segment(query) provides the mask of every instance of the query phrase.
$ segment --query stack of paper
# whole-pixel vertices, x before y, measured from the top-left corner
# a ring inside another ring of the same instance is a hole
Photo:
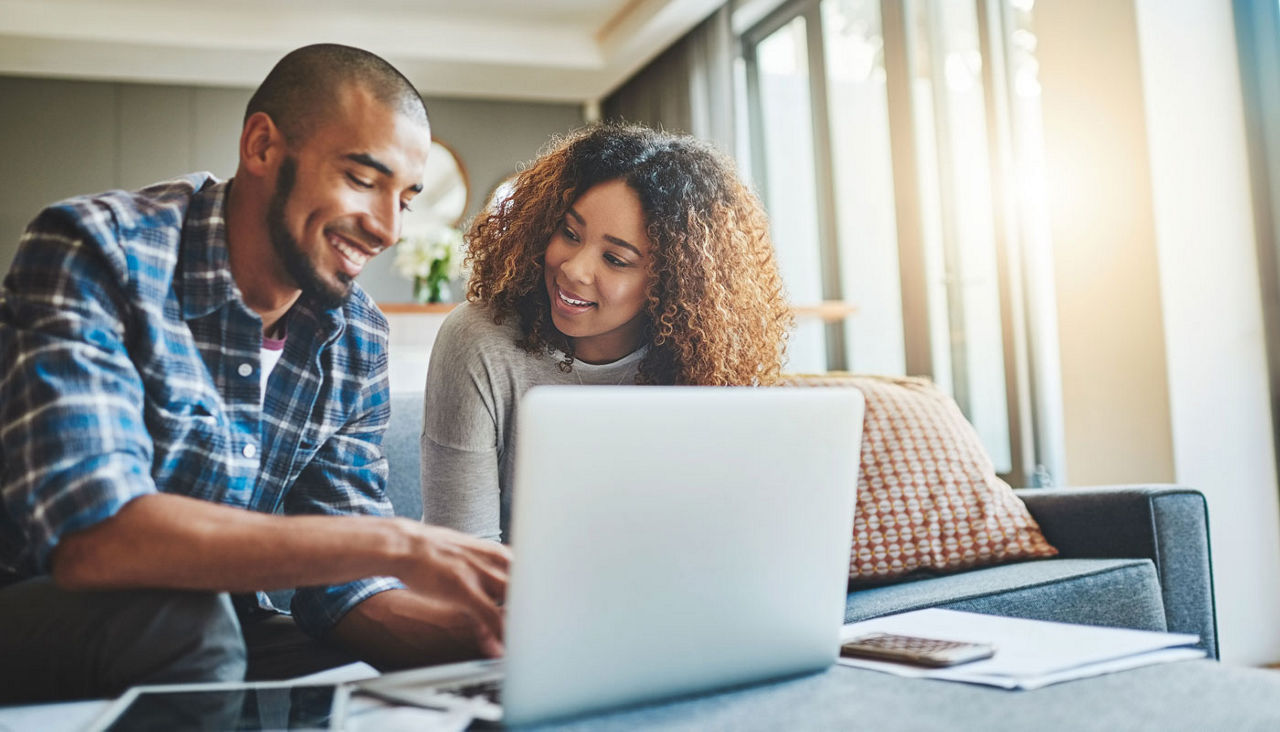
[[[1197,635],[1142,631],[1010,618],[941,609],[926,609],[849,624],[842,630],[842,643],[873,631],[948,640],[988,643],[996,648],[994,657],[948,668],[930,668],[858,658],[840,658],[839,663],[904,676],[958,681],[1015,689],[1033,689],[1064,681],[1092,676],[1158,663],[1204,657],[1202,649],[1186,647],[1199,641]]]

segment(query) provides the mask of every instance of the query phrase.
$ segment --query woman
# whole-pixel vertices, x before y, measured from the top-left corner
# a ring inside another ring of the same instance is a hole
[[[422,454],[424,520],[497,540],[506,540],[511,499],[517,405],[525,390],[540,384],[607,384],[757,385],[773,383],[778,377],[792,320],[775,262],[766,216],[754,195],[738,179],[729,158],[697,140],[630,125],[607,124],[587,128],[562,139],[517,177],[510,195],[475,220],[467,235],[470,276],[466,300],[444,322],[434,345],[427,379]],[[565,425],[565,439],[572,439],[573,425]]]

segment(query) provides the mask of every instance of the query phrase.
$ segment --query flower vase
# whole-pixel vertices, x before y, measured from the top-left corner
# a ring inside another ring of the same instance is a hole
[[[444,279],[424,277],[419,276],[414,278],[413,293],[415,302],[421,304],[443,303],[447,301],[450,294],[448,281]]]

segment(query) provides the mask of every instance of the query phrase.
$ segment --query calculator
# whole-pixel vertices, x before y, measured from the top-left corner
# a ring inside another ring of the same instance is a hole
[[[991,644],[929,638],[886,633],[873,633],[852,639],[841,646],[841,656],[867,658],[933,667],[946,667],[988,658],[994,655],[996,649]]]

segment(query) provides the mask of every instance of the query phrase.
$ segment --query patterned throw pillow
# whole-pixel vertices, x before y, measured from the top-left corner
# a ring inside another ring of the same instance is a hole
[[[924,379],[837,374],[783,376],[783,386],[853,386],[865,393],[866,405],[850,572],[851,580],[876,583],[898,578],[917,570],[950,571],[997,563],[1055,556],[1058,551],[1048,543],[1026,507],[1005,482],[998,478],[977,434],[951,398]]]

